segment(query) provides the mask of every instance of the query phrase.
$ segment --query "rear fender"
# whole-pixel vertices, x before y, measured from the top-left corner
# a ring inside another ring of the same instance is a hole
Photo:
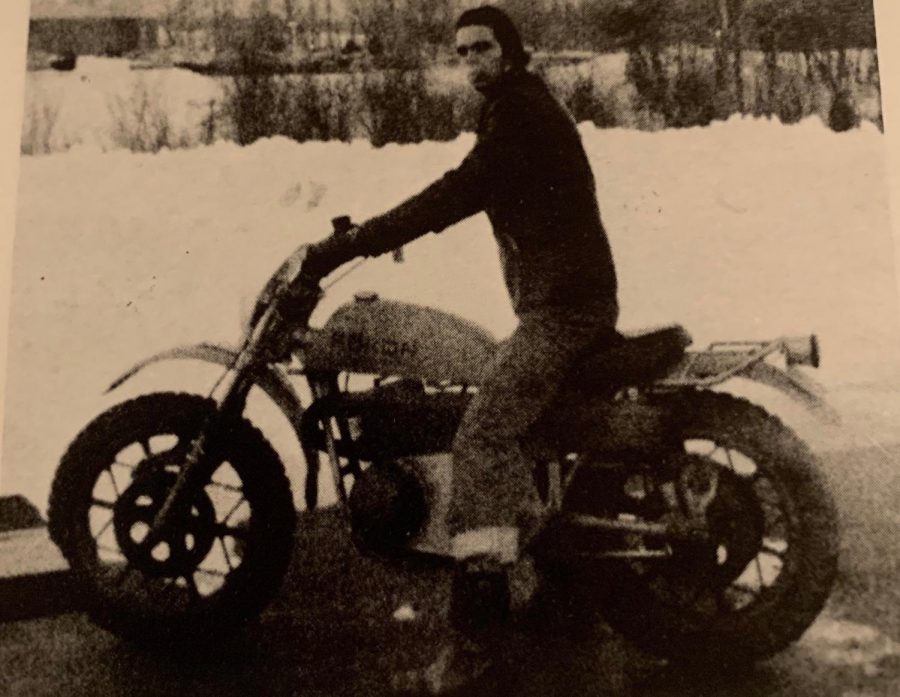
[[[684,360],[668,376],[657,382],[657,386],[664,388],[679,388],[710,389],[736,378],[743,378],[777,389],[821,419],[831,422],[840,421],[837,413],[826,401],[824,387],[796,366],[803,365],[818,367],[818,345],[813,336],[810,345],[812,349],[808,357],[795,350],[800,341],[782,339],[767,343],[749,344],[744,349],[738,344],[736,350],[717,350],[714,344],[707,351],[687,352]],[[785,359],[776,365],[768,359],[781,355]]]
[[[740,373],[740,376],[776,389],[808,409],[812,413],[826,421],[835,423],[840,420],[837,411],[825,400],[825,390],[823,386],[796,368],[789,366],[783,369],[764,362],[754,364]]]

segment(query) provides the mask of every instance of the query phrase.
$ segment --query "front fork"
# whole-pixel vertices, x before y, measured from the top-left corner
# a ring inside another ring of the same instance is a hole
[[[152,548],[164,539],[165,535],[189,504],[192,492],[206,484],[220,463],[220,459],[214,453],[217,439],[228,435],[223,430],[223,425],[240,418],[246,405],[246,401],[254,382],[247,377],[247,371],[237,370],[228,384],[215,412],[203,424],[197,437],[192,440],[176,479],[168,493],[166,499],[156,514],[142,545]]]
[[[342,504],[347,504],[348,492],[344,479],[347,475],[360,476],[360,462],[352,455],[352,448],[347,464],[342,464],[337,449],[336,429],[341,442],[350,444],[352,440],[349,424],[344,416],[329,413],[321,423],[335,489]],[[338,395],[339,391],[336,374],[331,373],[309,373],[307,377],[314,401],[325,399],[332,395]],[[303,444],[307,465],[306,502],[308,508],[314,508],[317,492],[312,490],[318,483],[319,457],[318,449]]]

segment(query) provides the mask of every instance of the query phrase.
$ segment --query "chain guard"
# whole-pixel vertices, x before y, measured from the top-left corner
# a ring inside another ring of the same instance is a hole
[[[663,477],[655,470],[647,468],[596,466],[581,466],[566,493],[563,507],[564,513],[584,514],[600,518],[642,520],[649,522],[677,520],[696,528],[694,534],[668,539],[659,536],[651,537],[636,532],[583,529],[565,524],[549,526],[537,539],[543,554],[560,560],[565,558],[607,560],[629,553],[650,552],[648,556],[659,555],[652,563],[665,563],[669,568],[663,572],[675,576],[701,578],[708,583],[727,585],[738,577],[759,551],[765,525],[762,509],[754,491],[752,481],[703,456],[684,453],[667,463],[667,470],[673,474],[677,501],[668,502],[662,492]],[[646,563],[635,559],[632,563]]]

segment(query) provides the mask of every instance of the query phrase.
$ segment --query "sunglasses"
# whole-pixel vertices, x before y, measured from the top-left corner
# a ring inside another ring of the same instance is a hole
[[[461,45],[456,48],[457,52],[460,57],[466,57],[470,52],[476,55],[480,55],[485,53],[492,49],[496,44],[490,41],[483,40],[481,41],[476,41],[469,45]]]

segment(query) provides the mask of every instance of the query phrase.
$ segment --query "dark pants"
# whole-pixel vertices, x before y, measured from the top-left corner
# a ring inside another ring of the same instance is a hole
[[[509,339],[501,345],[477,393],[464,415],[453,444],[453,491],[447,523],[450,537],[487,528],[522,528],[531,526],[540,510],[532,474],[533,463],[522,450],[522,438],[556,397],[561,383],[578,359],[601,334],[615,326],[615,311],[595,310],[561,313],[537,312],[520,315],[520,323]]]

